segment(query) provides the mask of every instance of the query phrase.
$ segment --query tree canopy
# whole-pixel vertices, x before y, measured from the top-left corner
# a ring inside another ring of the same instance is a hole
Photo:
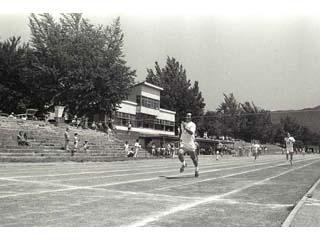
[[[31,14],[29,18],[29,25],[31,32],[31,41],[27,44],[20,44],[20,38],[13,37],[4,42],[0,42],[0,79],[1,107],[5,112],[17,111],[19,106],[34,107],[44,110],[45,106],[65,105],[71,114],[88,115],[101,112],[110,113],[115,110],[122,100],[126,98],[130,88],[134,84],[135,71],[126,65],[123,52],[124,35],[120,26],[120,18],[115,19],[111,25],[104,26],[100,25],[96,26],[92,24],[79,13],[63,14],[57,21],[51,15],[47,14]]]
[[[195,116],[199,116],[203,115],[205,106],[204,99],[200,90],[199,89],[199,84],[196,80],[192,86],[190,79],[188,81],[186,71],[180,63],[174,58],[167,57],[166,66],[161,69],[157,61],[155,64],[155,70],[147,69],[147,74],[146,81],[156,85],[160,86],[164,89],[161,93],[161,107],[170,110],[176,111],[176,122],[179,123],[185,117],[187,112],[191,112]]]
[[[15,111],[22,111],[25,109],[26,105],[30,106],[34,105],[33,101],[36,95],[35,93],[36,89],[29,85],[26,76],[27,70],[30,65],[30,62],[32,58],[32,54],[31,50],[27,44],[21,44],[21,37],[12,37],[7,40],[3,42],[0,42],[0,108],[1,110],[9,113]]]
[[[50,14],[31,15],[29,19],[29,24],[32,36],[31,43],[37,60],[35,66],[38,75],[42,82],[42,87],[46,88],[48,104],[61,104],[66,105],[71,113],[82,115],[103,112],[111,113],[123,99],[127,97],[128,91],[134,81],[135,71],[130,69],[126,64],[122,50],[123,46],[124,35],[120,27],[120,19],[118,18],[109,26],[95,26],[86,19],[81,16],[83,14],[73,13],[71,14],[62,14],[60,19],[56,22]]]

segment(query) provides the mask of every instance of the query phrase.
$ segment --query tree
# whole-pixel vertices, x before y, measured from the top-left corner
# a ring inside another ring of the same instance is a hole
[[[240,134],[239,132],[240,138],[250,142],[252,140],[259,140],[264,143],[273,141],[273,135],[271,118],[270,111],[267,111],[258,107],[253,103],[246,102],[244,103],[240,103],[241,111],[241,115]]]
[[[66,105],[70,113],[80,115],[92,115],[96,113],[110,113],[116,109],[123,99],[127,97],[130,87],[134,84],[135,71],[130,69],[126,64],[122,50],[123,46],[124,35],[120,26],[120,19],[118,18],[109,26],[105,27],[101,25],[95,26],[91,24],[88,20],[82,17],[82,14],[73,13],[69,14],[62,14],[58,22],[49,14],[42,14],[38,15],[32,14],[29,18],[29,24],[31,31],[31,46],[34,50],[35,59],[32,71],[43,91],[47,95],[42,104],[55,105]]]
[[[202,120],[199,125],[198,128],[201,135],[205,132],[209,133],[208,134],[208,136],[219,136],[223,135],[222,131],[223,127],[221,120],[220,122],[221,115],[214,111],[207,111],[202,118]]]
[[[161,93],[161,107],[169,110],[176,111],[176,122],[178,123],[183,120],[187,112],[190,112],[196,117],[192,120],[199,121],[199,116],[203,115],[203,110],[205,106],[204,99],[199,89],[199,84],[196,80],[192,87],[191,81],[187,79],[186,71],[180,63],[174,58],[167,57],[166,64],[164,68],[160,68],[158,62],[155,62],[155,70],[147,69],[147,74],[146,81],[161,87],[164,89]]]
[[[27,44],[20,44],[21,38],[19,37],[12,37],[7,40],[3,42],[0,42],[0,109],[3,111],[8,113],[13,112],[21,112],[25,111],[26,106],[31,105],[32,99],[34,96],[31,90],[32,88],[25,75],[25,72],[28,67],[29,60],[31,59],[31,50]]]
[[[240,116],[241,110],[240,105],[235,98],[233,94],[232,92],[230,95],[224,94],[224,101],[218,106],[217,111],[220,117],[219,120],[220,124],[221,122],[222,130],[221,128],[222,135],[227,136],[237,137],[239,136],[240,128]]]

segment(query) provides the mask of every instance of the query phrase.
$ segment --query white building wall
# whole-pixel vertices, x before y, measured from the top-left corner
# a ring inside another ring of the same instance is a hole
[[[148,108],[142,106],[138,106],[137,109],[137,113],[141,113],[150,115],[157,116],[159,115],[159,110]]]
[[[116,111],[119,112],[126,113],[136,115],[137,107],[137,103],[129,101],[122,101],[121,105],[120,103],[120,108]]]
[[[142,86],[141,91],[141,95],[152,99],[159,100],[160,102],[160,91],[157,89],[152,88],[148,86]]]
[[[157,117],[158,119],[170,121],[175,122],[175,112],[163,109],[160,109],[160,110]]]
[[[168,131],[159,130],[144,128],[140,128],[132,127],[131,131],[136,132],[138,132],[144,134],[148,134],[155,135],[159,134],[164,135],[174,136],[175,134],[174,132]],[[121,130],[126,131],[129,129],[125,126],[115,126],[117,130]]]

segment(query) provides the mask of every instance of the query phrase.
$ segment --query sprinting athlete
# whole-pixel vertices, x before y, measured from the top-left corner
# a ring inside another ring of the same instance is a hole
[[[181,168],[180,169],[180,173],[184,172],[185,166],[186,168],[186,163],[184,159],[184,154],[187,153],[189,154],[192,160],[195,167],[195,177],[199,177],[198,160],[198,158],[196,152],[195,135],[196,129],[196,125],[195,123],[191,121],[191,113],[187,113],[186,118],[186,122],[182,122],[181,124],[180,147],[178,154],[179,159],[182,164]]]
[[[256,160],[259,154],[259,150],[260,146],[255,140],[252,145],[252,153],[254,157],[254,160]]]
[[[291,136],[289,132],[288,131],[287,136],[284,140],[285,140],[286,148],[286,159],[289,160],[289,154],[290,156],[290,165],[292,166],[293,155],[294,151],[293,146],[295,142],[295,141],[294,137]]]

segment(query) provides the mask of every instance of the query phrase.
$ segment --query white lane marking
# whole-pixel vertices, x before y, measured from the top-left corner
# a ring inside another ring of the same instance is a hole
[[[12,182],[18,182],[27,183],[43,185],[48,185],[46,186],[50,185],[54,186],[65,187],[69,188],[69,187],[73,188],[77,188],[79,186],[74,186],[62,184],[58,184],[45,181],[38,181],[22,180],[18,179],[4,178],[0,178],[0,180],[2,180]]]
[[[126,184],[131,183],[142,182],[151,181],[159,179],[158,177],[156,178],[150,178],[140,179],[124,181],[110,183],[104,184],[91,185],[90,187],[101,187],[112,186]],[[282,162],[282,164],[274,165],[265,168],[261,168],[253,170],[247,171],[246,173],[259,171],[262,170],[276,167],[284,165],[287,165],[287,163],[283,164]],[[299,161],[295,161],[297,162],[312,161],[310,160],[301,160]],[[194,184],[198,182],[199,181],[195,181],[189,184]],[[238,175],[244,174],[242,173],[238,173],[233,176]],[[204,180],[199,180],[202,181],[206,181]],[[187,173],[186,175],[188,175]]]
[[[307,200],[306,205],[311,206],[320,206],[320,203],[310,202],[308,202]]]
[[[222,176],[211,178],[200,180],[199,180],[192,182],[188,183],[180,184],[164,187],[159,188],[155,188],[152,192],[156,191],[160,191],[162,190],[174,188],[191,185],[203,182],[211,181],[213,180],[225,178],[230,177],[247,173],[254,172],[256,171],[254,170],[247,170],[249,171],[245,171],[238,173],[234,173]],[[271,168],[279,166],[285,165],[287,164],[282,163],[281,164],[275,165],[270,166],[266,168],[263,169],[266,169]],[[295,162],[311,161],[314,159],[307,159],[309,160],[303,160],[297,161]],[[260,165],[267,165],[265,164],[259,164]],[[258,164],[255,165],[256,167]],[[259,171],[259,169],[256,170]]]
[[[109,169],[111,167],[120,167],[119,169],[115,169],[112,171],[124,171],[128,169],[129,165],[133,165],[137,168],[140,164],[139,169],[145,169],[150,168],[159,167],[163,166],[163,163],[157,164],[150,164],[150,160],[149,160],[142,163],[136,164],[139,161],[116,162],[112,163],[110,162],[102,163],[101,165],[93,166],[88,166],[93,170],[97,168],[101,169],[101,167]],[[13,171],[17,170],[19,171],[14,173],[19,173],[30,172],[30,170],[51,170],[49,171],[58,170],[65,170],[66,165],[69,170],[79,170],[88,169],[87,163],[78,163],[74,168],[70,168],[69,164],[62,165],[57,168],[52,168],[52,164],[45,168],[11,169],[8,171],[0,172],[0,173],[5,174],[5,173],[9,174]],[[221,161],[217,162],[209,159],[209,160],[205,158],[204,161],[200,161],[207,164],[201,164],[201,166],[212,165],[217,165],[215,166],[230,164],[230,165],[235,164],[239,164],[247,162],[251,162],[252,159],[245,158],[235,159],[225,161]],[[170,166],[175,166],[179,164],[179,160],[175,159],[171,159],[174,161],[170,162],[166,161],[161,161]],[[278,158],[272,159],[278,155],[269,155],[273,158],[267,161],[273,161],[282,160]],[[19,175],[15,177],[33,177],[29,175],[23,176],[19,176]],[[51,174],[51,176],[55,176],[60,174]],[[74,173],[65,173],[66,175]],[[147,167],[145,164],[149,164]],[[48,176],[47,174],[42,176]],[[154,159],[157,160],[159,159]]]
[[[93,190],[98,187],[102,187],[107,186],[117,185],[135,182],[148,181],[159,179],[160,178],[150,178],[146,179],[140,179],[128,181],[119,182],[107,184],[92,185],[86,186],[76,186],[57,184],[53,184],[56,186],[67,187],[63,189],[54,190],[50,190],[37,192],[32,192],[22,193],[12,194],[8,195],[0,196],[0,200],[2,198],[14,197],[26,195],[36,195],[46,193],[55,192],[66,191],[82,189],[89,189]],[[253,171],[258,171],[266,169],[267,168],[260,168]],[[272,167],[275,167],[280,166],[286,164],[280,164],[278,165]],[[46,184],[48,182],[43,182],[43,184]],[[25,180],[19,180],[22,182]],[[33,181],[31,182],[35,183],[37,182]],[[307,160],[302,160],[305,161]]]
[[[186,199],[190,200],[191,199],[195,200],[196,199],[201,199],[197,197],[190,197],[176,196],[161,194],[157,194],[141,192],[125,191],[114,190],[101,188],[94,188],[89,186],[85,187],[81,187],[69,185],[61,184],[57,184],[49,182],[44,182],[32,181],[16,179],[8,179],[8,181],[19,182],[29,183],[33,183],[43,185],[50,185],[62,187],[66,187],[65,188],[66,191],[70,190],[85,189],[94,190],[98,190],[102,191],[109,192],[121,193],[127,195],[143,195],[155,197],[164,197],[178,199]],[[17,196],[25,195],[36,194],[48,193],[48,191],[41,191],[39,192],[31,192],[14,194],[10,194],[10,196],[16,195]],[[7,196],[0,196],[0,198],[4,198]],[[4,178],[0,178],[2,180],[7,180]],[[12,192],[5,192],[8,193],[14,193]],[[55,189],[51,191],[55,192]],[[64,190],[64,189],[60,189],[61,191]]]
[[[243,205],[248,205],[259,206],[269,208],[273,208],[271,209],[278,208],[282,208],[291,207],[294,205],[290,204],[279,204],[261,203],[249,202],[237,201],[237,200],[221,198],[222,199],[216,199],[215,202],[222,202],[224,204],[233,204],[238,205],[236,204]]]
[[[52,190],[48,190],[36,192],[28,192],[13,194],[6,195],[0,196],[0,200],[1,199],[12,197],[16,197],[28,195],[36,195],[49,193],[60,192],[67,191],[71,191],[81,189],[86,189],[83,187],[76,187],[72,188],[67,188]]]
[[[281,176],[286,174],[297,170],[308,166],[313,164],[316,162],[312,162],[299,167],[288,170],[276,175],[258,181],[254,183],[248,184],[243,187],[236,189],[226,193],[220,195],[216,195],[205,198],[201,200],[196,201],[192,203],[182,204],[178,206],[172,208],[166,211],[160,212],[159,212],[140,221],[130,224],[129,227],[137,227],[144,226],[152,222],[153,222],[157,221],[166,216],[174,214],[178,212],[183,211],[189,210],[189,209],[203,204],[207,204],[215,200],[220,199],[225,197],[239,192],[254,186],[259,185],[270,180]]]
[[[154,177],[150,178],[138,179],[133,180],[116,182],[92,185],[84,186],[76,186],[61,184],[57,184],[48,182],[38,181],[29,181],[14,179],[10,179],[13,181],[20,182],[39,183],[52,185],[57,186],[70,188],[75,189],[81,188],[85,189],[92,188],[101,187],[105,187],[119,185],[131,183],[142,182],[151,181],[159,179],[159,177]],[[277,164],[279,165],[274,165],[264,168],[260,168],[248,171],[245,172],[245,173],[254,172],[270,168],[279,167],[277,166],[286,165],[284,164]],[[231,174],[230,174],[226,176],[230,176],[230,175],[234,176],[243,174],[244,172],[239,173]],[[214,178],[207,181],[211,181],[217,178]],[[6,178],[2,178],[2,180],[6,180]],[[202,182],[207,180],[205,179],[200,181],[202,181]],[[2,198],[6,196],[1,196],[0,198]],[[304,161],[310,161],[308,160],[301,160]],[[260,165],[264,165],[266,164],[262,164]],[[199,182],[197,181],[198,182],[193,182],[195,183]],[[296,161],[299,162],[301,161]]]
[[[148,172],[142,172],[134,173],[122,174],[106,176],[87,177],[83,178],[74,178],[64,179],[52,180],[48,180],[51,182],[70,181],[78,180],[95,179],[103,179],[108,178],[125,176],[140,175],[150,174],[154,173],[169,172],[177,172],[177,168],[173,170],[154,171]],[[201,173],[208,173],[225,170],[229,170],[233,169],[242,168],[250,166],[257,166],[271,164],[269,163],[263,163],[252,165],[252,163],[250,163],[248,164],[240,165],[236,165],[236,167],[224,168],[212,168],[215,166],[209,165],[201,168],[201,169],[213,169],[212,170],[206,171],[201,171]],[[187,176],[190,174],[181,174],[178,176]],[[169,168],[167,169],[173,169],[171,168],[173,167]]]
[[[290,227],[295,217],[300,209],[308,198],[308,195],[312,193],[319,184],[320,182],[320,177],[307,192],[296,205],[292,211],[290,213],[285,220],[282,225],[282,227]]]
[[[153,169],[156,167],[150,166],[142,166],[138,168],[131,169],[126,166],[126,169],[110,170],[95,171],[77,172],[66,173],[56,174],[33,175],[26,175],[22,176],[20,175],[7,177],[10,178],[24,178],[43,177],[50,177],[63,176],[82,175],[89,174],[104,173],[121,172],[132,171],[149,169]],[[242,163],[243,162],[236,162],[238,163],[216,164],[204,164],[200,165],[204,167],[211,166],[219,166],[234,165],[238,165]],[[160,169],[170,169],[177,165],[177,163],[170,163],[169,166],[162,167],[164,166],[160,165],[158,166],[161,166],[156,168]],[[275,160],[269,160],[270,162]]]
[[[200,197],[192,197],[178,196],[172,195],[160,194],[156,194],[145,192],[141,192],[125,191],[115,190],[100,188],[91,188],[89,189],[95,190],[99,190],[108,192],[121,193],[127,195],[141,195],[153,197],[155,200],[159,197],[170,198],[177,200],[177,199],[188,200],[196,200],[203,199]]]

